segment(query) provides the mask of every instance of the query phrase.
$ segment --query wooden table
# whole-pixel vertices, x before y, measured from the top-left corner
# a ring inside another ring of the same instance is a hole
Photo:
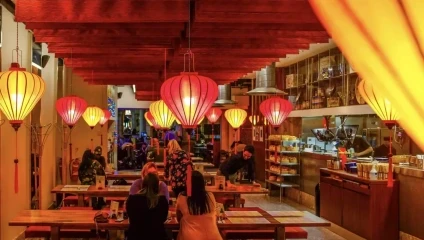
[[[140,178],[141,176],[141,172],[139,171],[130,171],[122,170],[124,171],[120,171],[113,173],[110,172],[106,173],[106,179],[109,180],[116,180],[120,179],[129,180],[136,180]],[[211,182],[212,186],[214,183],[214,177],[216,174],[216,172],[205,172],[204,171],[203,176],[206,182]],[[164,172],[159,170],[158,175],[161,181],[162,180],[164,179]]]
[[[96,225],[93,220],[97,211],[89,210],[25,210],[21,212],[9,222],[9,226],[47,226],[51,227],[51,240],[59,240],[60,228],[69,229],[97,229],[120,230],[124,230],[128,228],[129,224],[128,219],[118,223],[110,219],[108,223],[100,223]],[[246,217],[244,216],[230,217],[222,222],[217,223],[219,229],[238,230],[257,230],[275,228],[276,239],[280,240],[285,239],[285,227],[321,227],[330,226],[330,223],[307,212],[303,212],[303,216],[295,217],[272,217],[271,215],[262,213],[258,216]],[[179,224],[174,217],[173,219],[165,223],[165,227],[169,229],[179,229]]]
[[[108,186],[104,189],[98,189],[94,186],[90,186],[87,190],[83,190],[75,188],[67,188],[63,185],[59,185],[52,189],[51,193],[74,194],[78,196],[78,206],[84,206],[84,196],[95,197],[127,197],[129,194],[130,186]],[[257,187],[253,187],[253,185],[239,185],[235,188],[227,188],[223,190],[220,190],[214,186],[206,186],[206,190],[213,193],[216,196],[229,195],[233,195],[234,199],[234,205],[239,208],[240,204],[240,194],[267,194],[270,192],[268,190],[263,188]],[[173,193],[170,186],[168,186],[171,197]]]

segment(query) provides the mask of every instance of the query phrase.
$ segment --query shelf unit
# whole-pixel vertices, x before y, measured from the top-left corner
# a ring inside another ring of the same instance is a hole
[[[295,143],[299,144],[299,140],[290,140],[286,141],[265,139],[265,178],[266,186],[270,191],[272,185],[279,187],[280,194],[280,202],[282,201],[283,188],[299,187],[300,167],[300,151],[295,151],[279,150],[279,149],[291,146]],[[270,177],[277,178],[274,180],[270,179]],[[287,159],[283,162],[281,162],[281,159]]]
[[[289,100],[294,104],[294,110],[319,109],[333,107],[338,107],[356,105],[361,105],[365,103],[358,93],[357,88],[359,81],[359,77],[346,60],[339,48],[333,48],[326,51],[322,52],[310,57],[285,67],[284,90],[289,94]]]

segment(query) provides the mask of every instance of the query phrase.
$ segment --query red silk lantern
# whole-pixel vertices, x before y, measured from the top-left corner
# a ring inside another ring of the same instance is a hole
[[[206,114],[207,119],[213,124],[216,123],[216,122],[222,114],[222,110],[218,108],[210,108],[208,112]]]
[[[212,106],[218,95],[218,85],[210,78],[198,75],[196,72],[182,72],[181,75],[170,78],[163,83],[161,87],[161,97],[176,117],[181,123],[184,128],[195,128],[201,119]]]
[[[56,109],[58,113],[66,124],[71,128],[73,127],[80,118],[85,111],[87,107],[87,102],[82,98],[72,95],[70,96],[62,97],[56,101]]]
[[[100,118],[99,123],[102,128],[104,124],[110,119],[111,115],[110,111],[106,109],[103,109],[103,111],[104,115]]]
[[[287,100],[283,99],[279,97],[272,97],[262,102],[259,107],[261,112],[264,116],[275,129],[277,129],[288,116],[289,115],[293,108],[291,103]]]

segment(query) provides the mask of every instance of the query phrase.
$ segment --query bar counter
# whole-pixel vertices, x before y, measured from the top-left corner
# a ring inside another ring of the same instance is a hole
[[[399,228],[401,235],[405,234],[414,236],[421,239],[424,239],[424,228],[422,228],[420,223],[424,222],[424,204],[422,204],[422,199],[424,199],[424,171],[413,167],[394,165],[394,179],[399,182]],[[326,160],[331,160],[333,156],[320,153],[311,153],[303,152],[301,155],[301,166],[300,189],[302,196],[302,204],[314,208],[315,187],[320,181],[320,169],[328,167]],[[290,189],[287,196],[297,201],[298,192],[294,189]]]

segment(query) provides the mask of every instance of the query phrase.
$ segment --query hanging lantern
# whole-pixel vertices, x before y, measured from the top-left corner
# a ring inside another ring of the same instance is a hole
[[[170,129],[174,121],[175,121],[175,117],[163,100],[159,100],[152,103],[151,103],[149,108],[151,113],[156,121],[160,128],[160,129],[165,130]]]
[[[218,108],[210,108],[208,112],[207,111],[206,116],[209,121],[209,122],[213,124],[216,123],[219,118],[222,114],[222,110]]]
[[[104,124],[110,119],[111,115],[111,114],[108,109],[103,109],[103,116],[100,118],[99,123],[102,128]]]
[[[248,118],[250,122],[251,122],[253,126],[257,126],[256,125],[259,121],[260,118],[259,115],[251,115],[253,116],[249,116]]]
[[[396,124],[399,119],[399,115],[397,111],[393,107],[390,101],[385,97],[375,91],[370,81],[363,80],[358,84],[358,89],[360,94],[368,104],[381,119],[389,129],[392,129]],[[389,156],[388,183],[388,187],[393,187],[392,152],[392,137],[390,134],[389,149]]]
[[[103,110],[95,106],[90,106],[92,107],[87,107],[86,111],[84,112],[83,117],[84,119],[91,129],[93,129],[103,116],[104,114]]]
[[[225,111],[225,117],[229,123],[235,130],[239,128],[244,122],[247,116],[247,112],[245,110],[238,108],[233,108]]]
[[[374,89],[370,81],[363,80],[358,84],[358,89],[360,94],[364,99],[367,103],[387,126],[392,129],[399,119],[399,114],[393,107],[393,106],[389,100],[378,93]]]
[[[25,68],[20,68],[19,63],[12,63],[9,71],[1,72],[0,75],[0,108],[15,130],[17,131],[25,118],[32,110],[41,98],[45,89],[45,82],[41,77],[35,74],[25,71]]]
[[[144,115],[145,118],[147,122],[150,126],[156,128],[154,129],[158,129],[160,128],[153,116],[150,112],[151,111],[147,111]]]
[[[290,113],[292,110],[292,105],[289,101],[279,97],[272,97],[268,99],[267,99],[260,104],[259,108],[261,112],[264,116],[275,129],[279,129],[278,128],[287,117]]]
[[[56,102],[56,109],[58,113],[66,124],[71,128],[73,127],[80,118],[85,111],[87,107],[87,104],[85,100],[79,97],[75,96],[68,96],[60,98]]]
[[[390,101],[401,117],[399,122],[421,149],[424,151],[424,104],[422,104],[423,88],[419,87],[424,79],[424,56],[422,52],[424,41],[421,17],[424,6],[424,1],[391,1],[379,0],[367,1],[347,0],[343,1],[335,0],[326,1],[314,0],[309,0],[311,6],[329,34],[343,53],[353,68],[363,78],[370,79],[375,87],[374,91],[378,92]]]
[[[172,77],[164,82],[161,87],[161,97],[177,118],[181,123],[184,128],[195,128],[199,122],[199,121],[212,106],[218,95],[218,88],[216,83],[211,79],[207,77],[201,76],[194,72],[183,72],[178,76]]]
[[[205,117],[204,115],[199,121],[197,124],[198,125],[202,123]],[[175,119],[176,123],[180,125],[181,125],[181,122],[177,119]]]

